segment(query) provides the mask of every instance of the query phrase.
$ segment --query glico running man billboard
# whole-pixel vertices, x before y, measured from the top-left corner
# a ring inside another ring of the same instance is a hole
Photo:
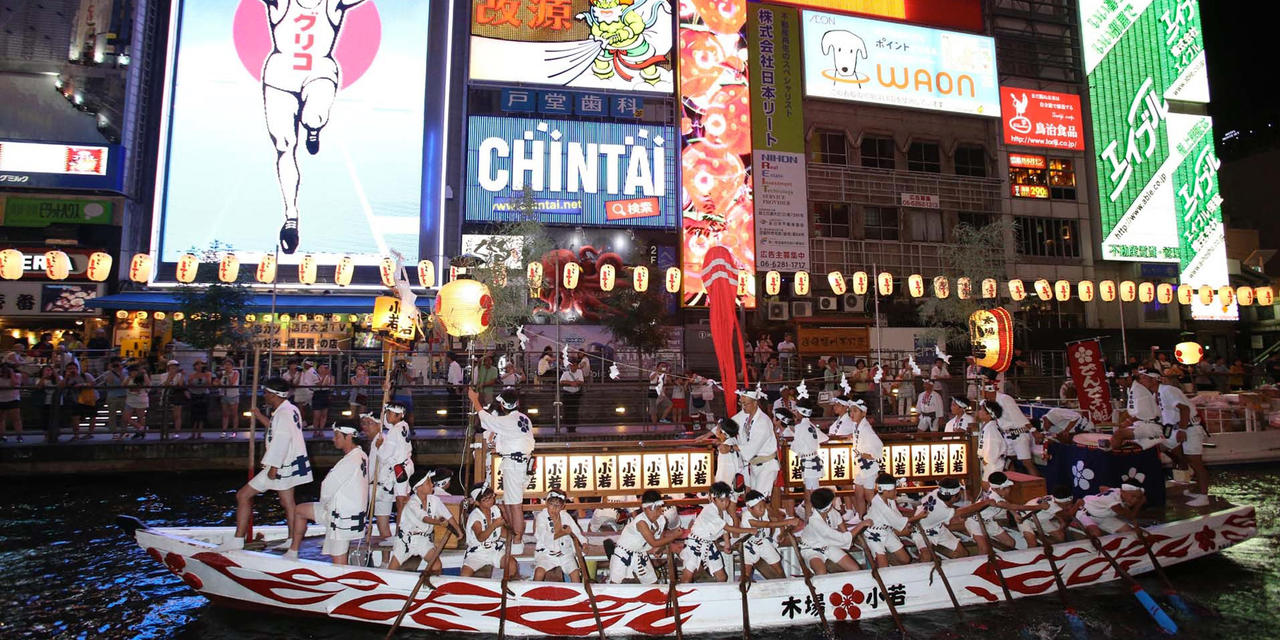
[[[508,117],[471,116],[468,123],[468,174],[466,220],[476,222],[501,222],[521,219],[525,192],[529,194],[540,222],[565,225],[672,228],[676,225],[675,160],[679,149],[673,128],[643,124],[623,124]]]
[[[279,247],[281,264],[297,263],[305,253],[328,265],[349,254],[357,264],[371,264],[394,249],[413,259],[418,253],[425,90],[434,75],[427,72],[428,1],[348,0],[173,0],[152,243],[162,262],[174,262],[182,252],[218,241],[238,252],[242,262],[252,263]]]

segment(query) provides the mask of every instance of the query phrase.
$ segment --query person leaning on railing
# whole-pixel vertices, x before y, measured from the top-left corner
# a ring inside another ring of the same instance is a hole
[[[228,356],[223,359],[221,372],[214,380],[214,385],[218,390],[220,401],[220,413],[221,425],[220,438],[225,439],[229,437],[235,438],[239,427],[240,388],[241,376],[240,372],[236,367],[236,362],[232,357]],[[234,427],[228,436],[228,426]]]
[[[119,440],[124,437],[125,429],[125,405],[127,392],[125,388],[126,374],[124,370],[122,358],[115,356],[108,359],[106,370],[98,379],[97,383],[104,391],[106,408],[108,413],[107,424],[113,440]]]
[[[23,374],[12,365],[6,362],[0,364],[0,442],[7,441],[6,430],[12,427],[18,441],[22,441],[21,399],[20,395],[24,380]]]
[[[134,364],[127,368],[126,382],[125,419],[129,426],[135,430],[130,439],[144,439],[147,428],[147,414],[150,403],[150,389],[153,383],[144,365]]]

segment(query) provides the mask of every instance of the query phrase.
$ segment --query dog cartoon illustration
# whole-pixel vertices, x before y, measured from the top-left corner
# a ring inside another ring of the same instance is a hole
[[[866,45],[862,38],[852,32],[843,30],[826,31],[821,40],[821,54],[831,56],[832,64],[832,70],[837,78],[849,78],[856,81],[860,79],[857,70],[858,60],[868,58]]]

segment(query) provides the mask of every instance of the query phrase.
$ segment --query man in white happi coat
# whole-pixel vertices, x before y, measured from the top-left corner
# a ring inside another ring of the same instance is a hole
[[[392,542],[390,526],[390,516],[395,513],[399,522],[400,512],[409,499],[410,489],[409,480],[414,471],[413,452],[410,440],[411,429],[403,419],[407,408],[396,402],[385,402],[381,418],[376,418],[377,434],[370,436],[370,456],[373,473],[371,480],[375,485],[374,514],[378,528],[378,534],[382,539],[382,546],[390,546]],[[389,389],[384,401],[390,400]],[[364,415],[361,424],[365,423]]]
[[[777,456],[778,447],[773,421],[761,408],[761,403],[765,398],[765,394],[758,390],[737,391],[743,410],[731,418],[740,426],[740,454],[746,465],[747,487],[767,496],[772,493],[780,468]]]
[[[465,534],[442,498],[439,490],[450,482],[451,476],[447,469],[428,471],[413,487],[413,492],[406,503],[398,521],[395,541],[388,569],[396,570],[413,557],[420,557],[424,563],[430,563],[426,570],[438,574],[441,569],[438,553],[433,553],[435,549],[435,530],[437,526],[447,526],[461,538],[465,539]]]
[[[308,521],[326,527],[322,553],[331,557],[334,565],[347,565],[350,542],[363,536],[367,522],[368,482],[368,458],[355,441],[357,430],[355,426],[339,425],[333,428],[332,443],[344,455],[322,481],[319,501],[298,505],[295,511],[293,524],[291,528],[292,540],[290,548],[284,557],[297,559]]]
[[[477,414],[481,428],[488,434],[492,434],[494,451],[501,457],[502,486],[503,492],[501,509],[505,524],[509,527],[514,538],[514,552],[518,554],[523,547],[522,538],[524,534],[523,495],[528,482],[529,467],[536,444],[533,434],[531,420],[519,410],[519,394],[513,389],[505,389],[495,397],[494,412],[487,411],[481,404],[478,392],[473,388],[469,388],[468,393],[473,409]]]
[[[923,380],[923,390],[917,398],[916,407],[918,418],[917,430],[922,432],[934,431],[941,420],[945,411],[941,394],[936,391],[932,380]]]
[[[1135,443],[1144,450],[1159,445],[1164,439],[1163,429],[1160,423],[1160,410],[1156,394],[1159,386],[1160,374],[1154,370],[1139,369],[1134,376],[1134,380],[1129,391],[1126,412],[1120,426],[1116,429],[1111,442],[1112,450],[1118,450],[1130,442]]]
[[[960,396],[953,396],[950,404],[951,408],[951,414],[944,427],[944,432],[959,432],[966,433],[972,430],[975,424],[975,419],[969,412],[972,406],[969,400]]]
[[[1032,434],[1033,428],[1028,417],[1022,411],[1015,398],[997,389],[994,379],[990,379],[983,386],[984,399],[997,402],[1001,409],[1001,414],[997,419],[998,425],[1008,444],[1007,448],[1009,457],[1017,460],[1023,468],[1023,472],[1040,477],[1040,473],[1033,460],[1033,449],[1034,439]]]
[[[285,512],[287,527],[293,527],[295,508],[294,487],[312,481],[312,472],[306,449],[300,412],[288,399],[290,384],[281,378],[275,376],[263,382],[264,402],[272,411],[269,417],[258,408],[254,408],[254,418],[266,428],[265,449],[261,462],[262,470],[237,492],[236,530],[235,536],[221,545],[219,550],[232,550],[244,548],[244,538],[249,530],[253,497],[268,491],[275,491]]]

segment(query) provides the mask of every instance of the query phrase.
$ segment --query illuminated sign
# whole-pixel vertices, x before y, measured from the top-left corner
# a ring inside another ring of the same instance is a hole
[[[716,476],[712,453],[707,450],[655,451],[612,453],[534,453],[535,469],[526,488],[526,497],[539,498],[551,489],[565,490],[570,496],[629,495],[636,496],[646,490],[653,489],[665,493],[695,493],[707,491]],[[502,494],[502,465],[494,464],[492,468],[493,486],[498,495]]]
[[[1012,167],[1023,168],[1044,169],[1047,165],[1045,156],[1011,153],[1009,156],[1009,165]]]
[[[1000,92],[1004,139],[1005,144],[1077,150],[1084,150],[1084,128],[1081,118],[1081,103],[1078,95],[1010,87],[1001,87]]]
[[[484,222],[518,220],[531,208],[541,222],[552,224],[670,228],[676,225],[674,128],[659,126],[479,116],[471,116],[468,127],[468,193],[466,220]]]
[[[1101,217],[1103,258],[1114,260],[1178,263],[1183,284],[1219,286],[1228,284],[1225,238],[1217,173],[1220,164],[1214,149],[1212,120],[1207,116],[1181,114],[1170,108],[1170,101],[1205,103],[1209,98],[1199,7],[1195,0],[1082,0],[1080,5],[1085,65],[1089,86]],[[1192,316],[1197,319],[1236,319],[1235,304],[1192,304]]]
[[[1000,109],[994,40],[988,37],[848,16],[804,11],[804,35],[805,87],[808,96],[997,117]]]
[[[588,0],[471,0],[470,78],[479,81],[510,82],[670,94],[674,90],[670,61],[673,36],[672,8],[669,0],[641,0],[617,2],[610,7],[598,6]]]
[[[893,19],[909,23],[979,32],[984,30],[982,0],[947,0],[943,2],[936,0],[770,0],[779,3],[804,8]]]
[[[122,151],[120,146],[48,143],[0,140],[0,187],[57,188],[76,189],[121,190]]]
[[[1013,184],[1011,187],[1011,194],[1016,197],[1047,199],[1051,196],[1048,187],[1041,185],[1027,185]]]
[[[0,220],[4,226],[17,227],[46,227],[53,224],[80,224],[109,225],[113,223],[114,204],[111,200],[89,199],[14,197],[0,198]]]
[[[966,443],[960,441],[901,444],[886,443],[880,462],[882,469],[898,478],[907,478],[923,480],[965,476],[969,471],[969,462]],[[833,443],[821,445],[818,454],[822,462],[822,473],[819,479],[820,484],[836,484],[849,482],[856,474],[856,455],[851,444]],[[801,486],[803,478],[803,469],[794,452],[788,451],[788,485]]]
[[[357,265],[373,265],[395,250],[415,262],[418,256],[423,172],[428,19],[434,3],[373,1],[358,3],[260,3],[231,0],[188,0],[172,2],[152,242],[162,262],[175,262],[182,252],[217,241],[234,248],[242,265],[255,265],[285,239],[279,258],[280,266],[296,265],[308,253],[321,265],[335,265],[346,255]]]

